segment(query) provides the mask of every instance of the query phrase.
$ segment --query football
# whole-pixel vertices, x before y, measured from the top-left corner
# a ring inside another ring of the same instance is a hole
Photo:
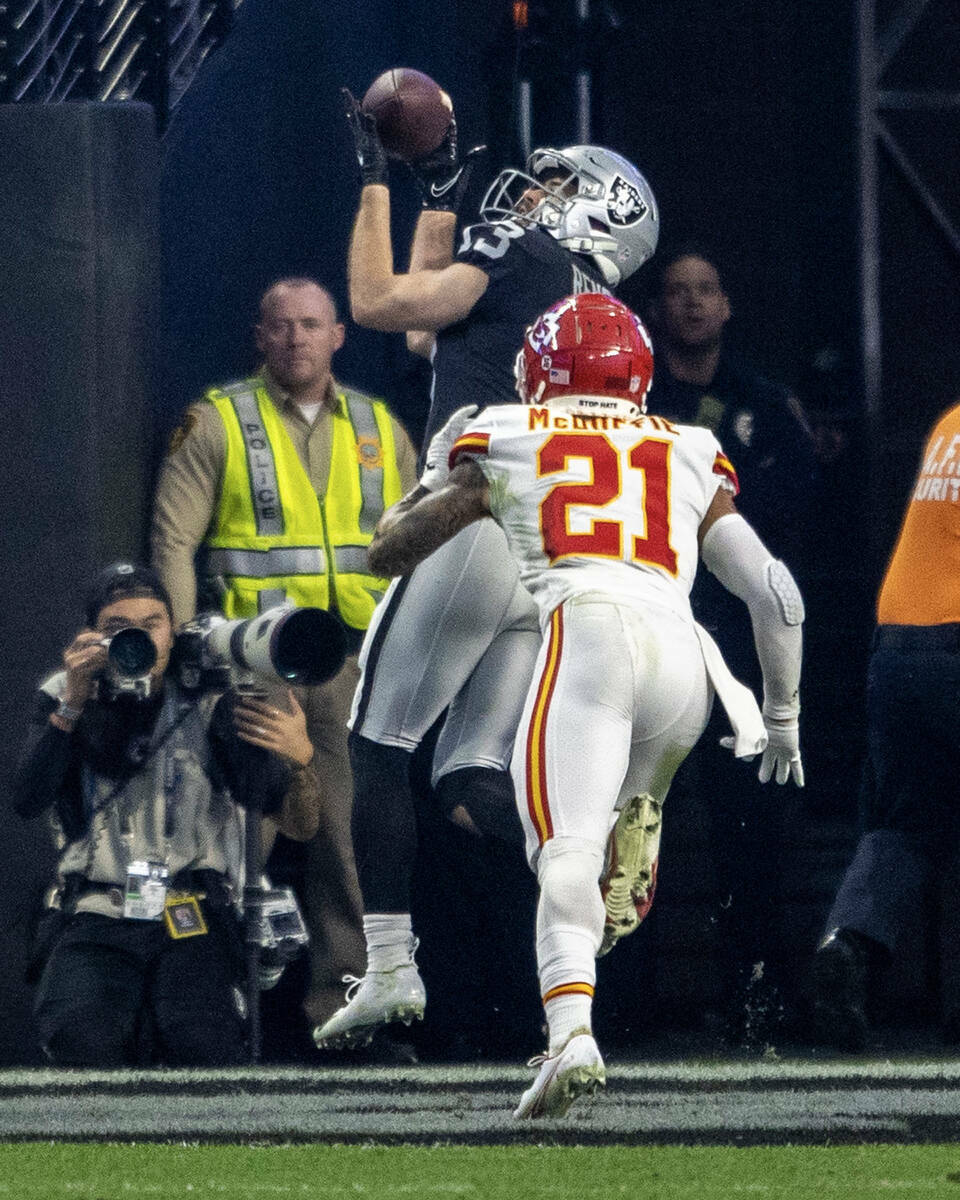
[[[452,103],[436,82],[424,73],[408,68],[393,68],[379,75],[368,88],[361,103],[362,110],[374,117],[381,142],[388,155],[407,162],[412,162],[428,154],[439,146],[450,125],[453,115]]]

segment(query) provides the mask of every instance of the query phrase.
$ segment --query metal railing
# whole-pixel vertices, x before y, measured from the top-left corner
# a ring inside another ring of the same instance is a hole
[[[229,31],[240,0],[0,0],[0,103],[56,103],[68,100],[120,101],[137,99],[154,105],[161,130],[210,52]]]

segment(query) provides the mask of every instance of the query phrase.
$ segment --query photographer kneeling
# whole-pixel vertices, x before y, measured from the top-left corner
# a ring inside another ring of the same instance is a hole
[[[135,1065],[223,1065],[245,1061],[243,946],[239,915],[244,849],[244,804],[248,802],[270,815],[287,835],[301,840],[316,829],[319,796],[303,712],[288,691],[288,711],[269,700],[228,693],[186,691],[168,668],[174,644],[170,599],[155,572],[123,562],[106,569],[91,586],[86,609],[87,628],[65,649],[63,669],[42,682],[36,716],[15,784],[14,805],[20,816],[33,817],[51,808],[62,854],[58,866],[60,911],[46,914],[49,938],[34,1005],[41,1045],[57,1065],[100,1067]],[[123,657],[145,652],[147,672],[137,677]]]

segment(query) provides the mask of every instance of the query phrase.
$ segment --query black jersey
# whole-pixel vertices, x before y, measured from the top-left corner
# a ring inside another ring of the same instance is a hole
[[[476,224],[465,229],[454,260],[480,268],[490,279],[486,290],[465,318],[437,332],[433,363],[434,375],[430,410],[424,442],[427,447],[433,435],[459,407],[472,404],[482,407],[518,401],[514,385],[514,364],[526,327],[551,305],[574,293],[608,291],[597,267],[586,257],[569,252],[552,236],[536,226],[524,226],[510,219],[490,224]]]

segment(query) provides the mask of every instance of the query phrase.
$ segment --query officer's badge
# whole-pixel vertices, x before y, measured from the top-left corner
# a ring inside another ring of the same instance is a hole
[[[644,202],[637,188],[618,175],[611,186],[607,202],[607,213],[612,224],[618,226],[632,225],[642,219],[648,213],[648,207]]]
[[[187,412],[184,416],[182,422],[173,432],[170,438],[168,449],[168,453],[172,454],[179,450],[197,424],[198,419],[196,414],[192,412]]]
[[[356,448],[358,460],[361,466],[371,470],[383,468],[383,448],[378,438],[367,435],[362,435],[357,438]]]

